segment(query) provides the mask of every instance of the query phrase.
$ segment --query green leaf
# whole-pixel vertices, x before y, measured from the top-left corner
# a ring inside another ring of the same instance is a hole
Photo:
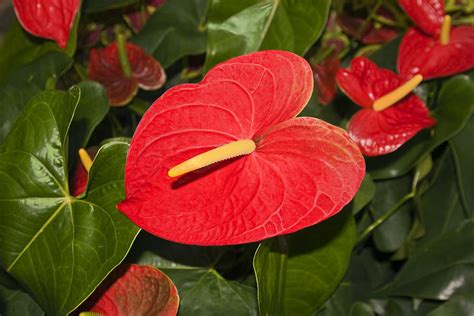
[[[91,13],[101,12],[124,7],[137,3],[141,0],[83,0],[82,9],[84,12]]]
[[[69,156],[71,161],[74,162],[79,149],[86,146],[92,133],[97,126],[105,117],[109,109],[108,99],[104,88],[99,83],[91,81],[83,81],[78,84],[78,86],[81,90],[81,96],[73,118],[70,129],[69,144]]]
[[[0,82],[2,82],[15,70],[21,66],[30,63],[44,54],[49,51],[55,50],[59,51],[60,49],[53,41],[44,41],[38,38],[32,36],[25,32],[18,22],[14,22],[3,39],[0,46]]]
[[[62,315],[69,313],[89,295],[114,267],[118,265],[127,253],[139,229],[114,207],[124,197],[123,173],[128,144],[120,143],[108,144],[100,150],[90,171],[87,191],[84,198],[78,199],[68,194],[66,142],[68,130],[80,97],[80,88],[74,87],[69,92],[45,91],[32,98],[0,148],[0,171],[2,178],[0,185],[0,255],[2,266],[32,295],[47,314]]]
[[[466,294],[462,294],[454,295],[450,300],[428,314],[428,316],[444,316],[448,315],[463,316],[471,316],[474,310],[474,294],[470,293]]]
[[[260,315],[313,315],[321,306],[336,288],[346,272],[355,240],[355,224],[351,212],[346,211],[324,222],[296,233],[263,241],[256,252],[254,260],[254,266],[258,287]]]
[[[233,268],[238,259],[235,255],[235,247],[199,247],[179,244],[168,242],[150,235],[141,234],[129,258],[135,263],[155,266],[169,276],[178,289],[180,301],[179,315],[258,315],[256,295],[256,289],[238,282],[226,280],[223,276],[216,271],[217,267],[221,268],[226,267],[230,264]]]
[[[471,218],[474,217],[474,181],[473,183],[474,175],[474,152],[472,149],[472,138],[474,135],[474,115],[471,115],[471,117],[463,130],[458,135],[451,139],[450,143],[454,159],[455,158],[457,175],[459,182],[459,187],[463,204],[466,211],[470,214]]]
[[[330,6],[330,0],[321,0],[317,1],[307,0],[250,0],[238,1],[212,0],[208,20],[208,39],[205,69],[208,70],[218,63],[233,57],[260,50],[269,49],[287,50],[303,56],[311,46],[319,37],[325,25]]]
[[[393,282],[383,292],[384,294],[400,296],[408,296],[427,299],[448,300],[454,293],[472,293],[474,290],[474,276],[471,271],[474,267],[474,253],[472,250],[472,242],[474,239],[474,222],[470,221],[465,221],[457,230],[451,230],[439,235],[430,242],[425,244],[417,249],[416,251],[408,260]]]
[[[72,65],[72,60],[67,56],[58,52],[49,52],[32,62],[17,69],[7,80],[0,84],[0,111],[2,114],[2,123],[0,126],[0,144],[2,143],[18,116],[25,107],[27,103],[35,94],[43,89],[49,77],[54,76],[58,77],[68,69]]]
[[[367,168],[374,179],[382,179],[391,178],[403,175],[410,171],[413,167],[423,160],[428,154],[441,144],[458,134],[463,128],[469,119],[474,108],[474,82],[467,75],[458,75],[447,80],[443,85],[437,101],[438,105],[432,115],[437,119],[437,124],[434,129],[434,134],[430,137],[426,137],[426,133],[414,138],[393,154],[367,160]]]
[[[0,285],[0,314],[7,316],[14,316],[18,315],[25,316],[35,316],[44,315],[43,311],[33,299],[26,293],[18,289],[11,289]]]
[[[371,306],[369,304],[361,302],[356,302],[352,307],[349,316],[373,316],[375,315],[373,310]]]
[[[412,206],[411,202],[407,202],[396,211],[396,213],[390,217],[373,232],[373,240],[376,247],[379,251],[386,252],[394,252],[403,244],[410,230],[412,222],[411,210]],[[411,176],[402,177],[390,180],[376,181],[376,194],[371,204],[374,218],[378,218],[387,212],[395,205],[406,195],[411,191]]]
[[[189,55],[197,55],[205,52],[206,48],[206,32],[202,25],[206,12],[208,0],[169,0],[152,15],[143,28],[132,40],[134,42],[156,58],[165,68],[171,65],[182,57]]]
[[[373,199],[375,194],[376,188],[375,184],[370,175],[367,173],[364,178],[358,191],[353,200],[351,204],[352,206],[352,213],[355,215],[367,205]]]

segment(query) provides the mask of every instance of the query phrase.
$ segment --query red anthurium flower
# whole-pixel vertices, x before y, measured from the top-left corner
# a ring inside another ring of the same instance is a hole
[[[77,162],[74,169],[71,186],[71,191],[73,196],[77,196],[81,195],[84,191],[86,187],[88,179],[88,173],[91,167],[93,159],[94,159],[98,151],[98,148],[94,147],[86,150],[82,149],[79,150],[79,155],[80,159]]]
[[[315,81],[317,89],[317,95],[319,103],[325,105],[329,103],[334,99],[336,92],[337,87],[336,82],[336,74],[339,68],[340,63],[338,57],[333,55],[323,61],[322,63],[313,65],[312,66]]]
[[[451,19],[444,11],[444,2],[441,0],[423,0],[417,1],[403,0],[399,0],[400,4],[417,24],[418,28],[411,28],[404,37],[400,46],[398,57],[398,69],[400,74],[407,78],[409,78],[416,74],[422,74],[425,80],[440,77],[447,76],[466,71],[474,67],[474,26],[462,26],[451,28]]]
[[[156,101],[143,117],[132,140],[125,171],[126,200],[117,207],[140,227],[160,237],[177,242],[200,245],[218,245],[246,243],[296,231],[324,220],[340,211],[354,196],[365,173],[364,160],[356,145],[351,141],[344,130],[317,119],[305,117],[295,118],[310,98],[313,87],[313,78],[310,66],[303,58],[285,51],[263,51],[231,59],[211,69],[201,83],[180,85],[169,90]]]
[[[406,83],[393,72],[380,68],[374,63],[365,57],[359,57],[352,60],[350,69],[340,69],[337,75],[337,81],[341,89],[357,104],[364,108],[351,117],[348,127],[349,135],[359,146],[363,154],[367,156],[375,156],[390,153],[397,149],[422,129],[435,125],[435,120],[429,116],[429,112],[423,101],[417,96],[410,92],[423,78],[418,75]]]
[[[99,288],[100,297],[89,311],[109,316],[148,315],[173,316],[177,314],[179,303],[179,299],[176,287],[172,282],[164,273],[157,269],[150,266],[142,266],[133,264],[122,266],[111,274],[113,282],[108,288]]]
[[[143,8],[139,8],[123,15],[124,18],[127,23],[134,32],[137,33],[141,30],[149,18],[154,12],[160,6],[164,5],[165,0],[149,0],[145,2],[147,7]]]
[[[56,41],[60,47],[65,48],[68,41],[71,29],[73,26],[75,18],[80,8],[81,0],[13,0],[14,8],[19,21],[25,30],[36,36],[48,39],[52,39]]]
[[[137,45],[130,43],[125,43],[126,52],[131,69],[131,76],[127,77],[122,68],[119,55],[119,45],[115,42],[104,48],[91,49],[88,70],[90,79],[100,82],[106,89],[110,104],[114,106],[126,105],[134,96],[137,92],[139,87],[145,90],[152,90],[160,88],[164,83],[166,79],[164,70],[158,61],[151,56],[147,54]]]

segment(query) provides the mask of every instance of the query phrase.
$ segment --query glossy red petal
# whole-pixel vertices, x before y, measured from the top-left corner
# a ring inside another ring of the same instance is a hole
[[[438,40],[424,34],[413,28],[409,30],[403,39],[399,49],[398,60],[398,68],[401,75],[408,78],[418,73],[422,74],[425,79],[429,79],[449,76],[466,71],[474,67],[474,26],[460,26],[451,29],[450,40],[447,45],[440,44]]]
[[[433,126],[437,122],[429,116],[429,112],[422,100],[414,94],[410,95],[395,105],[385,110],[378,112],[371,109],[364,109],[356,113],[351,119],[348,126],[349,135],[358,145],[360,149],[365,156],[375,156],[387,154],[396,150],[420,131],[421,129]]]
[[[375,63],[365,57],[357,57],[352,60],[350,69],[340,69],[337,74],[336,77],[337,82],[342,91],[357,104],[363,107],[371,107],[376,99],[392,91],[402,83],[396,74],[386,69],[378,67]]]
[[[111,274],[108,280],[113,280],[113,283],[107,288],[99,288],[100,297],[94,304],[90,311],[109,316],[147,315],[172,316],[177,314],[179,303],[179,299],[176,287],[168,277],[158,269],[148,266],[133,265],[123,265]]]
[[[288,106],[287,112],[298,113],[301,107],[293,104],[304,100],[308,83],[300,77],[279,67],[283,64],[293,72],[306,74],[305,68],[285,64],[289,59],[284,52],[267,52],[252,54],[217,65],[199,85],[181,85],[169,90],[157,100],[143,118],[132,140],[125,171],[126,200],[118,205],[119,209],[142,228],[160,237],[182,243],[205,245],[220,245],[246,243],[297,230],[315,223],[337,212],[340,205],[347,203],[355,192],[353,187],[358,187],[364,172],[362,156],[343,131],[317,119],[293,119],[272,129],[268,122],[279,122],[288,115],[281,107]],[[258,142],[257,150],[250,155],[226,161],[195,171],[176,180],[167,176],[168,169],[194,156],[232,141],[251,138]],[[290,54],[292,62],[307,63],[301,58]],[[300,159],[291,153],[306,152]],[[291,89],[276,80],[286,80]],[[263,137],[260,132],[263,125],[267,127]],[[314,180],[309,179],[312,172],[316,175]],[[281,152],[272,154],[272,148]],[[282,95],[281,91],[285,91],[290,95]],[[336,168],[342,172],[333,174]],[[271,135],[285,135],[280,138]],[[281,129],[288,132],[277,133]],[[281,151],[283,145],[287,153]],[[299,178],[299,185],[294,185]]]
[[[90,53],[88,70],[90,79],[100,82],[105,87],[111,106],[119,106],[127,104],[135,95],[138,91],[138,87],[148,90],[152,90],[160,88],[164,83],[166,79],[165,73],[159,62],[152,57],[146,54],[139,46],[129,43],[126,44],[127,54],[132,71],[132,75],[129,79],[125,76],[121,67],[119,58],[118,47],[115,42],[105,48],[91,49]]]
[[[308,63],[303,59],[292,53],[284,51],[273,51],[269,50],[237,57],[220,64],[213,68],[204,78],[203,83],[208,83],[225,79],[234,81],[247,91],[252,100],[253,108],[251,134],[259,135],[269,127],[294,117],[301,112],[309,100],[313,89],[313,82],[312,71]]]
[[[61,48],[65,48],[67,44],[74,21],[75,17],[79,11],[81,2],[80,0],[13,0],[14,8],[19,21],[25,30],[32,34],[43,38],[55,40]]]
[[[320,64],[315,65],[311,68],[313,68],[314,77],[316,85],[318,101],[322,104],[325,105],[329,103],[334,99],[336,92],[337,88],[336,79],[336,74],[339,69],[340,64],[339,59],[335,56],[331,56],[325,60]]]
[[[435,38],[439,36],[441,28],[445,15],[444,4],[444,0],[399,0],[400,5],[416,24],[419,29],[423,30],[427,34]]]
[[[74,168],[71,184],[71,191],[73,196],[77,196],[81,195],[84,191],[87,185],[88,177],[88,173],[84,167],[80,159],[78,159]],[[98,148],[95,147],[87,149],[87,151],[92,160],[94,159],[98,151]]]

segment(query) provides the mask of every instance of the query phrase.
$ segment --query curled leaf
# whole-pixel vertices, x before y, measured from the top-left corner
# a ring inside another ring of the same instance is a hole
[[[104,315],[111,316],[145,315],[164,316],[172,316],[177,314],[179,303],[179,298],[176,287],[170,279],[162,272],[158,269],[149,266],[133,265],[123,265],[113,272],[106,281],[93,296],[101,295],[93,304],[89,311]]]
[[[79,11],[81,2],[80,0],[13,0],[14,8],[19,21],[25,30],[36,36],[48,39],[52,39],[56,41],[60,47],[65,48],[67,44],[74,21],[76,16]]]
[[[137,92],[139,87],[145,90],[154,90],[160,88],[164,83],[166,79],[166,75],[160,63],[151,56],[147,54],[137,45],[130,43],[126,43],[126,50],[128,59],[132,73],[130,77],[126,76],[123,71],[120,62],[118,46],[115,42],[104,48],[91,49],[88,70],[90,79],[100,82],[106,89],[110,104],[113,106],[119,106],[127,104],[133,98]]]

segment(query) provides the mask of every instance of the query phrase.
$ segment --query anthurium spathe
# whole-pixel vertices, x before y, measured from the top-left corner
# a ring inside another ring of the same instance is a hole
[[[201,83],[180,85],[169,90],[157,100],[145,114],[132,140],[126,166],[126,198],[117,208],[142,228],[157,236],[177,242],[200,245],[218,245],[246,243],[296,231],[324,220],[340,211],[354,196],[365,173],[364,160],[356,145],[350,140],[345,131],[315,118],[295,117],[305,106],[312,93],[313,78],[310,66],[303,58],[285,51],[264,51],[235,58],[218,65],[209,71]]]
[[[98,313],[98,315],[113,316],[143,315],[166,316],[173,316],[177,314],[179,303],[179,298],[176,287],[170,279],[162,272],[158,269],[149,266],[133,265],[124,265],[120,267],[111,274],[105,284],[97,292],[92,295],[94,299],[96,294],[101,295],[90,309],[91,312]],[[83,313],[90,315],[93,313]]]
[[[81,0],[13,0],[14,8],[19,21],[25,30],[36,36],[48,39],[52,39],[56,41],[60,47],[64,48],[66,47],[75,18],[80,8]]]
[[[98,152],[98,147],[93,147],[86,150],[81,148],[79,151],[79,158],[75,166],[73,171],[73,175],[71,181],[71,192],[73,196],[79,196],[84,192],[87,185],[89,171],[92,165],[93,160]]]
[[[154,90],[160,88],[164,83],[166,79],[166,75],[160,63],[151,56],[145,53],[142,48],[134,44],[128,42],[123,44],[124,52],[120,57],[120,47],[119,43],[115,42],[104,48],[91,49],[88,68],[89,78],[99,82],[105,87],[111,106],[119,106],[127,104],[135,95],[140,87],[145,90]],[[123,67],[124,59],[130,69],[128,75]]]
[[[407,78],[417,74],[423,75],[424,79],[429,79],[447,76],[466,71],[474,67],[474,27],[465,25],[456,27],[451,27],[451,16],[445,15],[444,4],[443,0],[422,0],[418,1],[406,0],[399,0],[400,5],[414,21],[417,27],[410,28],[404,37],[400,46],[398,57],[398,70],[400,74]]]
[[[418,75],[407,82],[391,71],[381,68],[365,57],[359,57],[352,60],[350,69],[340,69],[336,77],[340,88],[357,104],[363,108],[352,117],[348,125],[349,135],[359,146],[363,154],[367,156],[377,156],[393,152],[410,139],[422,129],[435,125],[435,120],[429,116],[429,112],[423,101],[411,91],[422,80],[422,76]]]

